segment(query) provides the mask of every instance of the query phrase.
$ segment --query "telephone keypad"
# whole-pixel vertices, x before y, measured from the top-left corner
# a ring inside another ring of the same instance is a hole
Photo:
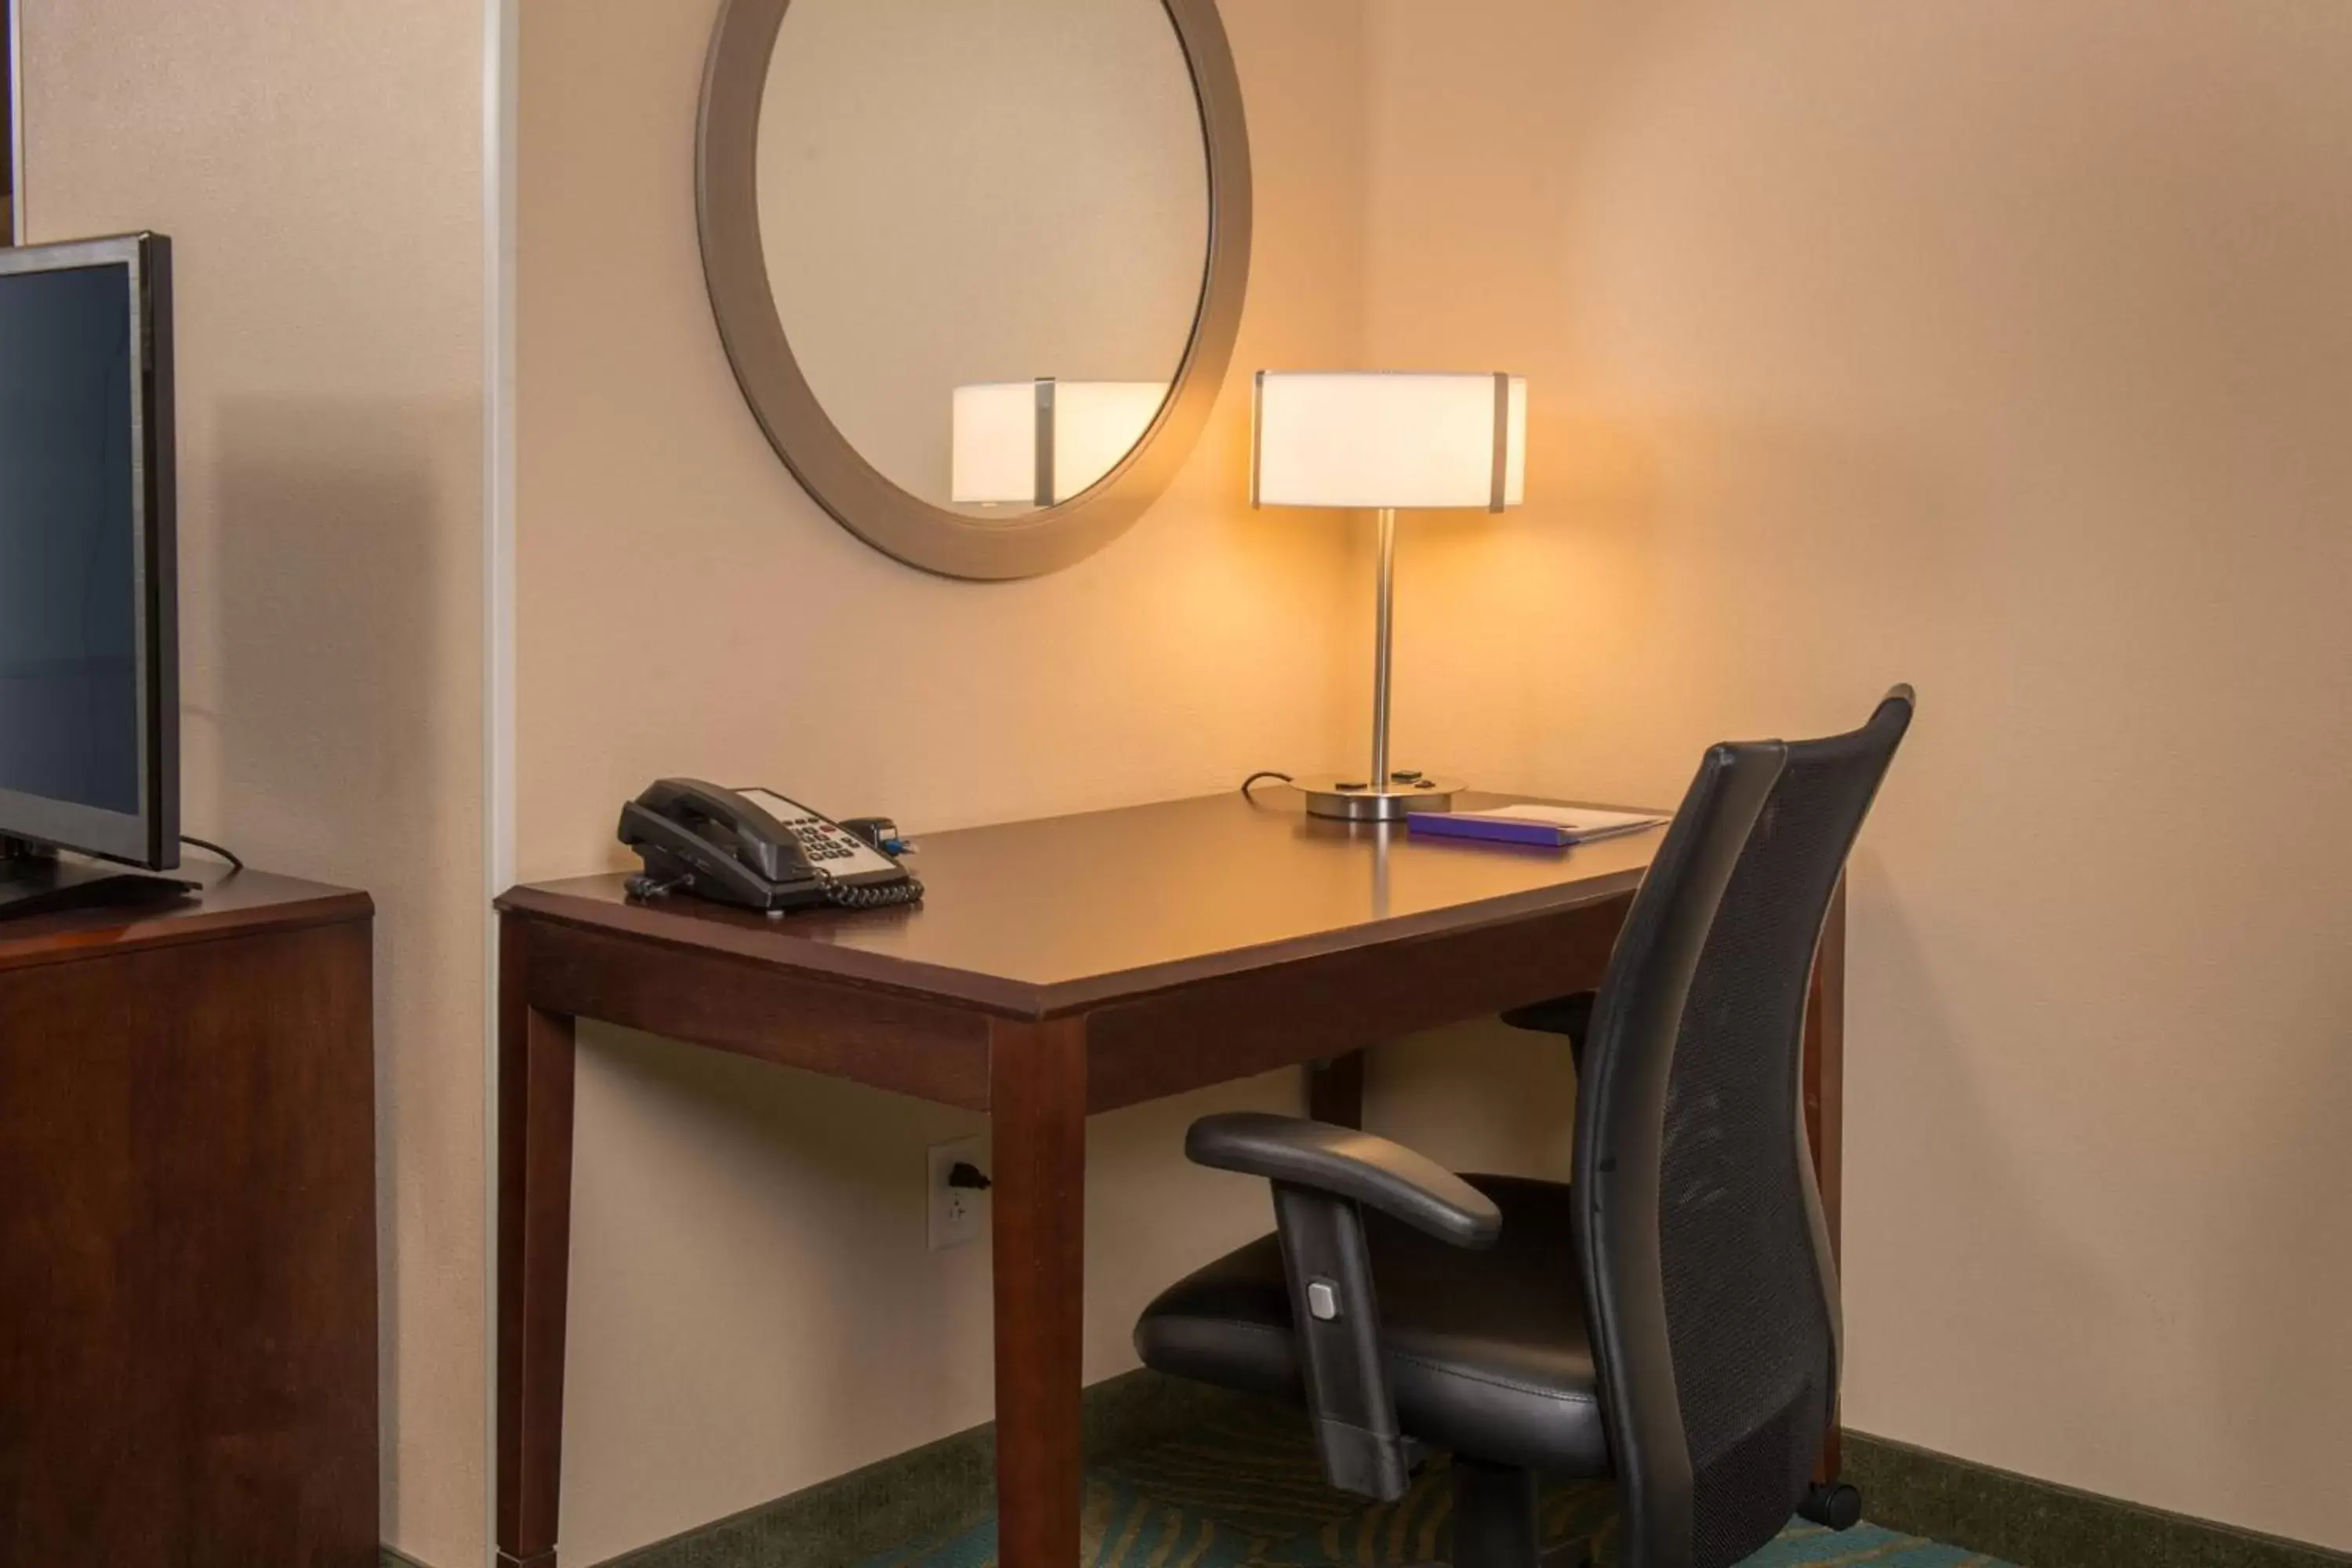
[[[847,836],[829,823],[813,816],[789,820],[784,825],[799,844],[806,858],[812,862],[834,861],[855,858],[859,847],[842,841]]]
[[[749,797],[767,807],[786,830],[804,858],[814,866],[855,874],[876,870],[895,869],[895,864],[839,826],[766,790],[744,791]]]

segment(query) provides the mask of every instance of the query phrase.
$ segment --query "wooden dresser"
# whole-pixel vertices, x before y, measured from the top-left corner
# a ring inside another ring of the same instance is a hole
[[[251,872],[224,874],[184,904],[0,921],[0,1563],[141,1568],[372,1568],[378,1555],[378,1395],[370,900],[365,894]]]

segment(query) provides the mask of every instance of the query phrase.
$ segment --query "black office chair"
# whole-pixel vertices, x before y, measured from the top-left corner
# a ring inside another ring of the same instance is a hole
[[[1540,1561],[1536,1475],[1615,1479],[1625,1568],[1725,1568],[1769,1542],[1806,1497],[1812,1466],[1835,1412],[1840,1333],[1838,1293],[1800,1107],[1802,1019],[1813,949],[1847,854],[1912,714],[1912,692],[1895,688],[1864,730],[1821,741],[1719,745],[1709,752],[1629,912],[1592,1016],[1579,1087],[1573,1185],[1504,1177],[1459,1178],[1386,1139],[1309,1121],[1253,1113],[1208,1117],[1192,1127],[1186,1150],[1197,1163],[1270,1179],[1278,1232],[1209,1265],[1160,1296],[1135,1331],[1142,1361],[1164,1373],[1304,1403],[1331,1484],[1384,1500],[1400,1497],[1427,1447],[1453,1451],[1454,1568],[1531,1568]]]

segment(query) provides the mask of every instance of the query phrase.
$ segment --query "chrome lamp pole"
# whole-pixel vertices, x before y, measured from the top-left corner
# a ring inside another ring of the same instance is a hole
[[[1411,810],[1441,811],[1450,809],[1454,795],[1465,787],[1460,781],[1429,776],[1417,770],[1392,767],[1390,746],[1397,511],[1394,508],[1379,508],[1375,653],[1370,767],[1363,777],[1328,774],[1301,777],[1295,785],[1305,794],[1309,815],[1354,821],[1401,822]]]

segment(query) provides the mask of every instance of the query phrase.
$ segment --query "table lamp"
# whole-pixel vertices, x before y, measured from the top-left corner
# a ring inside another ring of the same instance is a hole
[[[951,500],[962,504],[1051,507],[1088,489],[1108,475],[1138,445],[1168,398],[1169,385],[1163,383],[1063,381],[1049,377],[1027,381],[957,385],[952,394]]]
[[[1448,810],[1462,782],[1391,765],[1389,742],[1396,512],[1407,509],[1481,509],[1498,512],[1524,499],[1527,390],[1525,379],[1500,374],[1338,373],[1261,372],[1256,377],[1252,506],[1375,509],[1378,516],[1379,552],[1372,731],[1370,766],[1365,773],[1310,775],[1294,780],[1313,816],[1363,821],[1395,821],[1412,810]]]

